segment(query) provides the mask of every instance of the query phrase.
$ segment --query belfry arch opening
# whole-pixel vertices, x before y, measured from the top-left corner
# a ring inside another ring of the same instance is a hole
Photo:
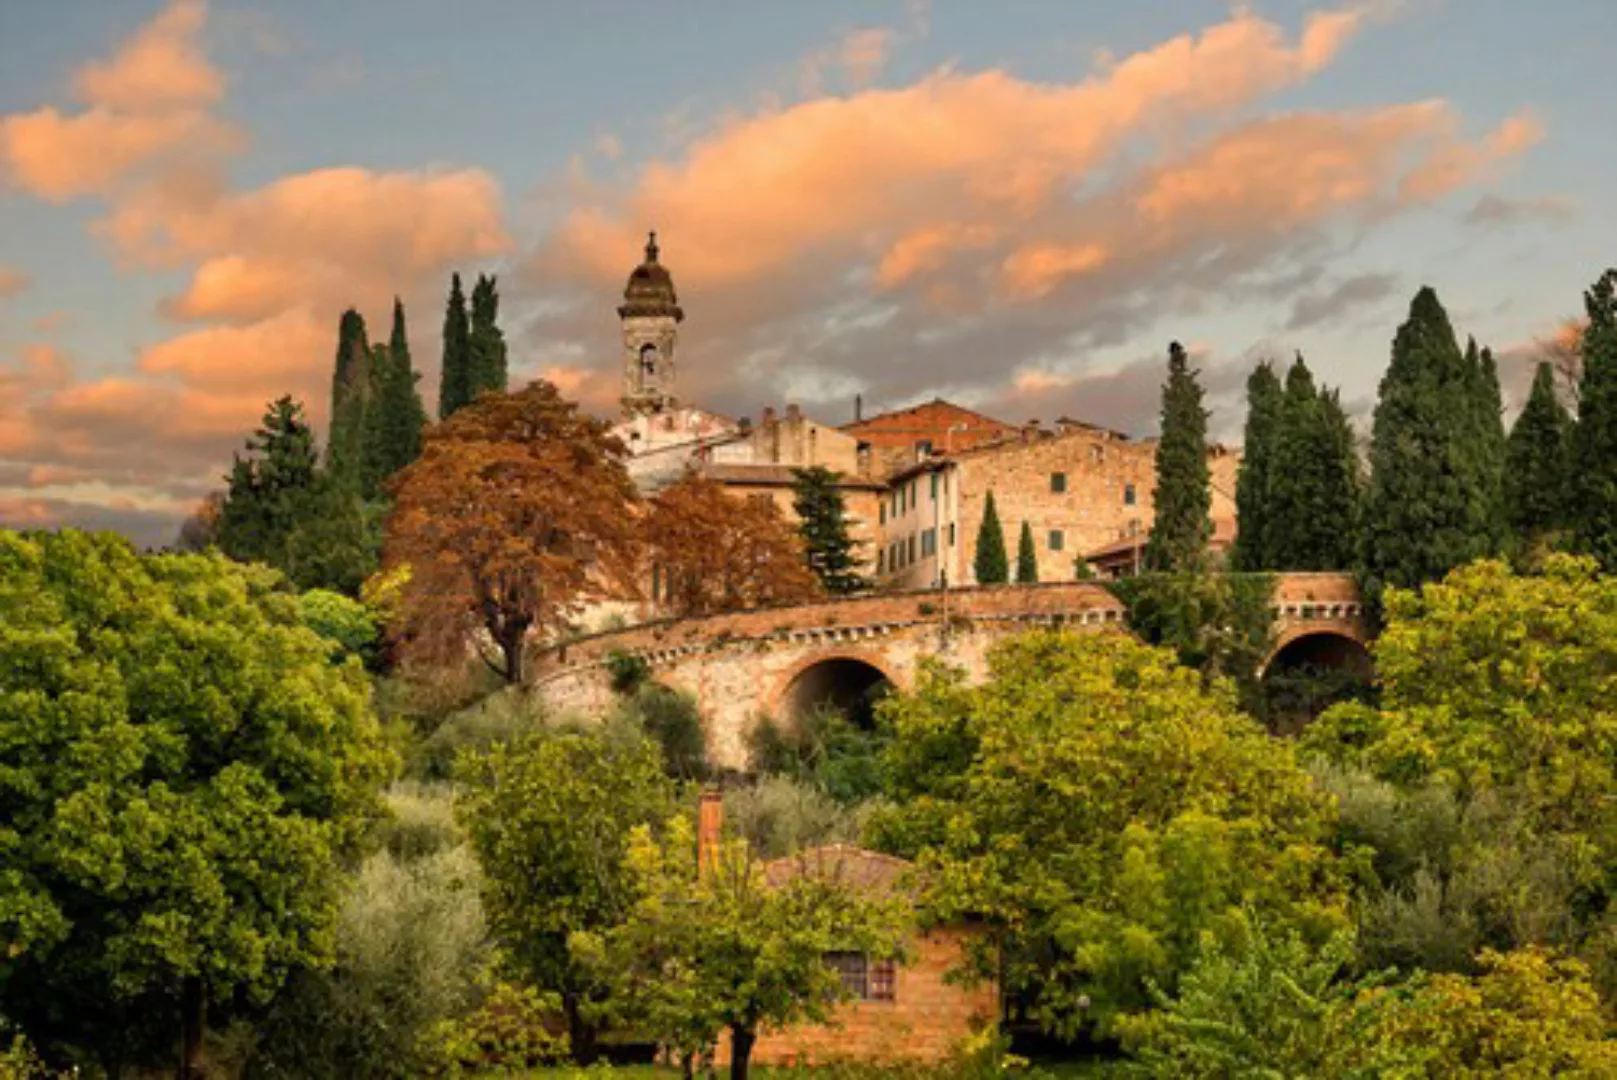
[[[1270,730],[1278,734],[1296,734],[1329,706],[1341,701],[1366,698],[1372,689],[1374,669],[1370,653],[1360,641],[1341,633],[1322,631],[1302,635],[1288,642],[1275,652],[1264,668],[1262,677],[1265,717]]]
[[[861,728],[868,730],[874,727],[875,705],[894,688],[892,682],[879,668],[863,660],[847,657],[836,657],[817,662],[800,671],[786,688],[781,705],[782,719],[793,725],[818,711],[833,709]]]

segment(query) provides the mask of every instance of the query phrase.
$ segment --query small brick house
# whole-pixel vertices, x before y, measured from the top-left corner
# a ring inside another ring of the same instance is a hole
[[[906,943],[902,962],[880,960],[855,952],[831,953],[825,960],[839,972],[849,999],[836,1005],[829,1024],[804,1024],[760,1031],[752,1052],[752,1063],[762,1065],[810,1065],[853,1060],[861,1063],[940,1062],[949,1058],[966,1038],[998,1022],[1001,1005],[998,986],[990,980],[966,984],[950,980],[949,973],[965,967],[967,949],[982,928],[963,925],[918,929]],[[913,863],[858,847],[835,845],[808,849],[764,865],[764,879],[774,886],[806,873],[834,878],[857,890],[885,898],[909,893]],[[717,841],[722,802],[704,795],[699,833],[704,844]],[[719,1040],[717,1064],[729,1063],[729,1037]]]

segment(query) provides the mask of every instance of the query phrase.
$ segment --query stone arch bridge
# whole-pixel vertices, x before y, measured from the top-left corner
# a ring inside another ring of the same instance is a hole
[[[858,713],[881,687],[911,688],[923,658],[936,657],[978,678],[985,675],[989,650],[999,639],[1033,628],[1069,628],[1083,633],[1126,630],[1125,606],[1103,585],[1091,581],[879,594],[695,618],[654,621],[586,637],[546,651],[535,666],[533,688],[553,710],[599,712],[612,704],[608,658],[627,654],[644,660],[653,681],[693,696],[705,720],[710,759],[729,768],[746,766],[745,734],[761,715],[790,721],[824,702]],[[1368,631],[1357,590],[1350,575],[1329,573],[1278,574],[1273,598],[1275,638],[1264,669],[1285,664],[1368,667]]]

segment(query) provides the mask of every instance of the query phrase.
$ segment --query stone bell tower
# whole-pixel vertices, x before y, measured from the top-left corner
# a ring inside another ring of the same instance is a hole
[[[622,404],[626,416],[658,414],[677,406],[675,352],[678,325],[683,318],[669,270],[660,263],[656,232],[651,232],[646,245],[644,261],[631,272],[625,289],[623,302],[617,310],[621,320],[624,351],[624,386]]]

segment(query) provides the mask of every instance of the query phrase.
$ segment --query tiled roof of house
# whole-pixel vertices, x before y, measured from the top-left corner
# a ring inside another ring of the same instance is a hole
[[[803,875],[839,880],[858,892],[883,897],[906,891],[913,882],[915,866],[909,861],[855,846],[838,844],[801,850],[794,855],[768,862],[763,868],[765,879],[770,885],[778,886]]]

